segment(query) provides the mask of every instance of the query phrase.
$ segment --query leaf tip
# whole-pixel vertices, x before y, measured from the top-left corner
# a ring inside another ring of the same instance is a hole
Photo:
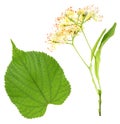
[[[12,51],[13,57],[15,57],[19,55],[20,55],[20,54],[22,50],[19,50],[14,43],[12,39],[10,39],[12,46]]]
[[[115,27],[117,24],[115,21],[114,23]]]
[[[114,27],[114,30],[116,28],[117,24],[115,21],[112,27]]]
[[[12,46],[13,51],[15,49],[13,48],[17,48],[16,47],[12,39],[10,39]]]

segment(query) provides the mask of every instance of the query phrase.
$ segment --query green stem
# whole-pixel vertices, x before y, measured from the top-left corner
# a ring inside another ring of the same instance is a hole
[[[97,88],[94,78],[92,71],[92,59],[90,64],[89,68],[90,66],[89,71],[90,72],[92,79],[92,81],[96,90],[98,94],[99,98],[98,102],[99,106],[98,111],[100,117],[101,115],[101,107],[102,99],[101,101],[102,97],[101,98],[102,93],[101,88],[100,81],[101,80],[97,79],[98,83],[98,87],[100,88]],[[82,29],[82,32],[84,36],[86,42],[91,52],[92,52],[92,50],[88,40],[84,31]],[[95,56],[94,57],[95,59]]]
[[[99,104],[98,112],[100,117],[101,116],[101,103],[102,103],[102,100],[101,100],[102,98],[101,99],[102,91],[101,90],[100,80],[98,78],[97,81],[98,81],[98,87],[97,86],[96,82],[95,81],[94,77],[92,72],[92,59],[89,66],[85,61],[82,56],[80,54],[76,47],[75,47],[75,45],[74,45],[74,38],[75,38],[75,36],[72,38],[72,44],[71,45],[73,46],[74,49],[77,52],[78,55],[84,64],[88,68],[89,71],[92,79],[93,85],[94,85],[95,89],[99,97],[98,104]],[[84,31],[82,30],[83,36],[84,36],[86,42],[91,52],[92,51],[91,47],[87,38]],[[98,88],[99,87],[99,88]]]
[[[101,87],[100,82],[100,81],[97,77],[98,87],[100,88],[97,89],[98,99],[98,112],[100,117],[101,115],[101,109],[102,99],[102,95],[101,97],[102,93]],[[92,69],[92,62],[91,60],[90,66]],[[92,70],[91,73],[92,75]],[[92,77],[92,76],[91,75],[91,77]]]
[[[91,52],[91,50],[92,50],[88,40],[84,31],[83,30],[82,28],[82,32],[86,42]]]
[[[72,45],[74,49],[77,53],[80,58],[86,67],[89,68],[88,64],[87,64],[78,51],[74,44],[74,42]]]
[[[102,99],[101,94],[102,96],[102,91],[100,90],[98,90],[99,99],[98,104],[99,102],[99,106],[98,113],[99,111],[99,116],[101,116],[101,107]]]
[[[95,81],[92,71],[92,69],[90,65],[89,70],[92,80],[93,84],[97,93],[98,93],[98,89],[96,84]]]

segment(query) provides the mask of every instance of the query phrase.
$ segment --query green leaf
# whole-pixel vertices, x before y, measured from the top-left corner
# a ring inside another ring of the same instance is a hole
[[[5,75],[5,85],[6,91],[11,100],[16,106],[19,110],[22,115],[27,118],[33,118],[43,116],[45,112],[48,105],[49,104],[61,105],[66,99],[70,93],[70,86],[68,81],[65,77],[64,73],[62,69],[55,59],[46,54],[42,52],[34,52],[36,51],[26,52],[22,51],[17,48],[16,47],[12,41],[13,51],[13,55],[12,60],[10,64],[7,69],[7,71]]]
[[[106,30],[107,29],[104,29],[97,40],[93,48],[92,47],[91,56],[91,60],[92,60],[98,46],[101,40],[101,39],[103,36]]]
[[[104,36],[101,42],[100,47],[101,47],[114,35],[116,27],[117,24],[115,22],[113,25]]]
[[[115,30],[116,26],[116,23],[113,24],[113,25],[103,37],[103,39],[101,41],[100,46],[99,46],[97,51],[95,55],[95,63],[94,68],[96,77],[99,82],[99,69],[100,63],[100,59],[102,48],[104,45],[109,39],[110,38],[114,35]]]

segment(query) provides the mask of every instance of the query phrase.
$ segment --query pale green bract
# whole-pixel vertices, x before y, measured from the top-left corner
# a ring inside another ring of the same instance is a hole
[[[106,30],[107,29],[104,29],[97,40],[93,48],[92,47],[91,56],[91,61],[95,55],[95,53],[100,41],[101,41],[101,39],[103,36]]]
[[[12,41],[13,51],[13,55],[12,60],[10,64],[7,69],[7,71],[5,75],[5,85],[6,91],[11,100],[17,107],[22,115],[27,118],[33,118],[43,116],[45,112],[48,105],[49,104],[54,104],[59,105],[63,103],[69,95],[70,93],[70,85],[68,81],[65,77],[64,73],[60,66],[56,61],[56,60],[51,57],[48,55],[42,52],[33,52],[35,51],[30,52],[26,52],[22,51],[17,48],[16,47]]]
[[[96,77],[98,80],[99,82],[99,72],[100,60],[101,52],[104,45],[110,38],[114,35],[116,27],[116,23],[114,23],[112,27],[108,30],[108,32],[104,34],[104,31],[103,32],[104,36],[102,37],[104,38],[100,37],[101,38],[103,39],[101,41],[97,51],[96,50],[95,59],[95,63],[94,68],[95,66],[94,70],[95,68],[95,73]]]

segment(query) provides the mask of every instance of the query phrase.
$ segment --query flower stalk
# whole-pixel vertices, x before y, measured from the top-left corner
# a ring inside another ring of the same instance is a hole
[[[115,30],[116,26],[116,23],[114,23],[114,24],[106,34],[105,33],[106,30],[103,30],[103,31],[93,47],[94,48],[92,48],[88,39],[84,31],[84,24],[90,20],[92,19],[96,21],[101,21],[102,17],[103,16],[98,15],[98,9],[92,5],[93,6],[88,6],[82,9],[80,8],[77,10],[76,11],[71,8],[73,7],[68,8],[65,12],[61,14],[61,16],[57,18],[55,26],[55,30],[50,34],[48,34],[48,39],[47,43],[50,45],[49,48],[52,52],[56,47],[57,45],[64,44],[68,44],[72,46],[77,54],[87,68],[90,73],[91,78],[97,94],[98,96],[98,110],[99,116],[101,116],[101,112],[102,96],[102,91],[100,81],[99,72],[100,58],[101,50],[103,46],[110,37],[114,35]],[[87,45],[90,50],[91,55],[90,64],[87,64],[86,62],[75,45],[75,38],[79,36],[80,33],[82,33],[84,37],[85,41]]]
[[[91,62],[90,65],[88,65],[80,54],[76,47],[75,48],[74,41],[72,45],[74,49],[84,64],[86,66],[90,73],[90,75],[92,79],[93,84],[98,95],[98,100],[99,98],[98,103],[98,112],[100,117],[101,115],[101,110],[102,96],[101,98],[102,93],[101,86],[100,86],[100,82],[98,79],[98,85],[99,87],[97,87],[97,83],[95,81],[92,71],[92,66]],[[88,46],[91,50],[91,48],[89,44],[88,40],[87,40]],[[87,38],[84,32],[85,39],[87,39]]]

